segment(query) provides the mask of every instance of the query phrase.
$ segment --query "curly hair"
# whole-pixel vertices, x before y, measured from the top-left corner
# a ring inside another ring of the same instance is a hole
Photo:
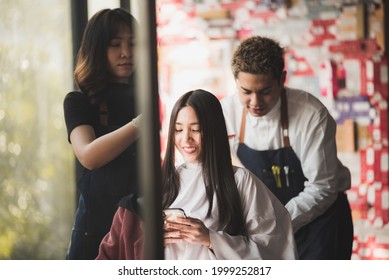
[[[268,74],[272,73],[274,78],[278,79],[281,78],[285,66],[284,57],[284,50],[277,41],[269,38],[258,36],[253,36],[241,42],[241,43],[235,51],[233,55],[231,66],[234,77],[237,78],[239,72],[244,72],[254,74]]]

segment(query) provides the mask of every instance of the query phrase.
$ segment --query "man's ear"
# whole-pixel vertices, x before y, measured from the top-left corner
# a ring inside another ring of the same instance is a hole
[[[288,71],[284,70],[281,75],[280,80],[280,85],[284,86],[283,85],[285,84],[287,72]]]

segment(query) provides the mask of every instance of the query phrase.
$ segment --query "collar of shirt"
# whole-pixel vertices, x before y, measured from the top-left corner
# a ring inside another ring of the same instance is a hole
[[[196,169],[194,170],[198,169],[201,170],[202,168],[202,164],[200,163],[192,163],[186,162],[182,164],[182,167],[188,169]]]
[[[280,117],[280,112],[281,102],[280,98],[279,98],[275,105],[271,110],[269,113],[262,117],[255,117],[250,114],[248,114],[248,122],[252,127],[256,127],[261,122],[267,122],[265,123],[272,121],[279,121]]]

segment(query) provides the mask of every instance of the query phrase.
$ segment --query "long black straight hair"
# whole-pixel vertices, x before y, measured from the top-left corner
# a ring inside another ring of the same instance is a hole
[[[219,222],[224,226],[224,230],[231,235],[243,235],[247,241],[248,235],[240,197],[234,177],[234,173],[232,163],[225,120],[219,100],[211,93],[200,89],[188,92],[180,97],[173,107],[170,119],[166,152],[162,167],[162,188],[163,196],[162,200],[163,208],[169,207],[175,200],[180,190],[180,181],[178,173],[175,166],[175,125],[178,113],[183,107],[190,106],[195,111],[200,125],[201,135],[201,151],[199,160],[202,164],[202,169],[206,192],[209,205],[207,217],[211,215],[214,194],[216,196],[218,204]]]

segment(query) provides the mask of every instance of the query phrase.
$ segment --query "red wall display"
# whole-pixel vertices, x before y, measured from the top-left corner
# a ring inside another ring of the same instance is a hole
[[[338,138],[338,151],[344,164],[352,170],[352,187],[347,193],[351,204],[355,228],[353,259],[389,259],[389,238],[383,238],[389,236],[388,133],[388,63],[384,53],[384,43],[383,2],[378,0],[371,3],[358,3],[362,1],[347,1],[348,4],[335,6],[328,1],[299,1],[224,0],[214,1],[197,0],[189,1],[158,0],[157,6],[160,71],[160,91],[163,110],[168,117],[173,102],[187,90],[200,87],[210,91],[220,98],[226,95],[234,93],[235,87],[230,68],[230,57],[238,41],[252,35],[264,35],[274,37],[283,45],[287,46],[285,60],[288,73],[287,86],[303,88],[320,98],[337,121],[342,137]],[[345,138],[354,140],[351,148],[340,141]],[[163,140],[166,130],[166,120],[163,120],[161,136]]]

